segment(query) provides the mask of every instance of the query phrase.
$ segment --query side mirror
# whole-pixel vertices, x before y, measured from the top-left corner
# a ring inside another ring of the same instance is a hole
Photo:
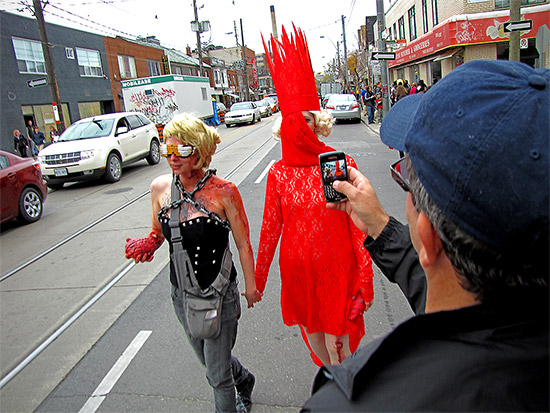
[[[128,127],[126,126],[119,126],[116,131],[116,135],[121,135],[119,134],[127,133],[128,131]]]

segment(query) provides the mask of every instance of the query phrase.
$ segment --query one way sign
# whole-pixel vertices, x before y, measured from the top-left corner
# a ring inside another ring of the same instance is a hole
[[[522,21],[513,21],[515,22],[510,21],[503,24],[503,26],[504,32],[523,31],[528,31],[532,29],[532,20],[524,20]]]
[[[372,55],[372,59],[377,60],[395,60],[396,56],[397,55],[393,52],[373,52]]]
[[[32,88],[45,85],[47,84],[47,79],[45,78],[40,78],[38,79],[34,79],[27,82],[28,86]]]

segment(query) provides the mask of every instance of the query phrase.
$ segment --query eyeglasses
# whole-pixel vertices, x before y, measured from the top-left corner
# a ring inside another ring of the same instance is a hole
[[[171,144],[160,144],[160,155],[163,157],[168,157],[173,154],[181,158],[188,158],[194,153],[195,149],[192,145],[185,145],[177,144],[179,145]]]
[[[403,190],[411,194],[412,202],[413,205],[416,209],[416,201],[413,192],[412,192],[409,178],[408,173],[406,166],[406,158],[404,157],[395,163],[391,165],[390,169],[392,178],[399,184]]]
[[[392,178],[400,185],[403,190],[407,192],[411,192],[408,174],[405,162],[406,158],[404,157],[395,163],[391,165],[390,169]]]

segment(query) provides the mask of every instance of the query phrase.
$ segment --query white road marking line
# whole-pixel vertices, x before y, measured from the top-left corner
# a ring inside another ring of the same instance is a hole
[[[144,331],[140,331],[101,382],[78,413],[94,413],[98,408],[119,379],[130,363],[149,337],[152,331],[142,330]]]
[[[272,160],[264,170],[262,173],[257,179],[254,183],[256,184],[260,183],[268,172],[271,167],[275,162],[275,160]]]

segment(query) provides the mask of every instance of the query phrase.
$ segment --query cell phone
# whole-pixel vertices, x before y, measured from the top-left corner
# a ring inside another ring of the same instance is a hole
[[[323,153],[319,155],[320,170],[321,174],[324,195],[327,202],[340,202],[346,199],[345,195],[333,189],[333,182],[336,180],[340,180],[344,181],[348,180],[347,164],[345,154],[339,151]]]

